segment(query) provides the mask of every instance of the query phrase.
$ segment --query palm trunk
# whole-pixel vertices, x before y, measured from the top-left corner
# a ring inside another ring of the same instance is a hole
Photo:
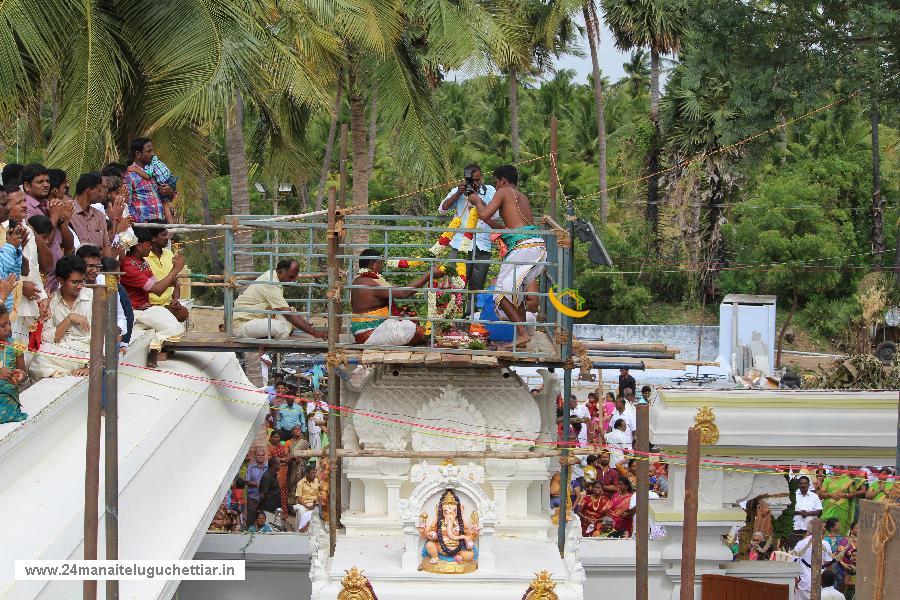
[[[357,65],[351,64],[348,82],[348,98],[350,109],[351,144],[352,158],[352,204],[355,214],[368,214],[368,165],[367,128],[365,114],[365,99],[359,86],[356,74]],[[365,231],[357,230],[351,235],[353,243],[362,244],[367,242],[368,236]],[[357,253],[361,249],[356,247]]]
[[[872,237],[873,267],[877,270],[881,269],[884,250],[883,200],[881,190],[879,134],[878,130],[880,117],[880,110],[877,99],[873,97],[871,107],[871,133],[872,155]]]
[[[782,353],[784,336],[790,324],[797,309],[798,299],[798,288],[795,286],[792,293],[792,305],[789,313],[779,333],[777,344],[777,350],[775,364],[775,369],[782,369]]]
[[[509,68],[509,101],[510,119],[511,143],[513,158],[518,159],[520,147],[519,140],[518,106],[517,89],[518,85],[517,80],[517,70],[515,66]]]
[[[334,111],[331,117],[324,155],[320,175],[320,180],[316,200],[315,210],[321,210],[324,202],[325,188],[331,163],[336,132],[341,106],[343,83],[343,76],[342,69],[339,69],[336,85]]]
[[[658,174],[659,168],[660,143],[659,118],[659,99],[660,59],[658,50],[651,47],[650,111],[650,117],[652,128],[648,162],[648,191],[646,213],[646,218],[650,225],[652,237],[654,244],[658,238],[659,220],[659,178]]]
[[[198,175],[198,184],[202,208],[204,224],[209,225],[213,224],[212,216],[209,203],[208,186],[207,178],[205,173],[201,172]],[[218,251],[218,246],[215,240],[211,238],[207,241],[211,265],[210,272],[216,274],[220,274],[223,270],[221,258]]]
[[[598,49],[599,37],[599,26],[592,4],[584,3],[583,12],[586,25],[592,63],[593,83],[593,90],[597,122],[598,140],[598,160],[599,176],[601,225],[607,225],[609,206],[607,178],[607,144],[602,89],[602,80],[599,65]]]
[[[248,169],[246,159],[243,129],[243,100],[240,90],[235,88],[231,116],[226,125],[226,139],[229,161],[229,170],[231,190],[231,213],[237,215],[250,215],[248,180]],[[246,353],[244,365],[246,375],[251,382],[259,388],[263,385],[260,368],[260,353]],[[253,272],[252,256],[235,253],[235,272]],[[235,244],[249,244],[253,241],[251,231],[239,230],[235,235]],[[240,252],[248,252],[250,248],[241,248]]]
[[[232,113],[226,128],[226,140],[229,162],[229,167],[231,194],[231,213],[237,215],[250,215],[248,180],[248,170],[242,125],[243,121],[243,104],[242,95],[239,89],[235,89],[232,107]],[[235,261],[236,272],[249,272],[253,270],[253,264],[252,257],[244,254],[236,254]],[[250,232],[245,230],[239,230],[235,235],[235,244],[250,244],[252,239]],[[250,250],[243,247],[242,252]]]
[[[371,94],[368,136],[368,153],[367,157],[368,163],[368,178],[371,179],[373,171],[376,148],[377,122],[377,90],[373,89]]]

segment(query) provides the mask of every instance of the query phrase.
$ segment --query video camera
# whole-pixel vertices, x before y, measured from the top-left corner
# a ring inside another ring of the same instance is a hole
[[[474,193],[483,194],[485,190],[485,186],[476,186],[474,179],[474,174],[478,169],[471,167],[465,167],[464,172],[465,187],[464,194],[466,197]]]

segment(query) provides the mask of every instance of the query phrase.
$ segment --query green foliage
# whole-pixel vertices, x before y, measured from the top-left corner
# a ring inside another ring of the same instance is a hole
[[[848,327],[858,319],[861,309],[855,297],[829,299],[818,296],[812,296],[798,315],[798,321],[806,330],[835,347],[847,349],[850,340],[848,334]]]
[[[790,478],[785,476],[788,485],[789,497],[789,502],[787,506],[776,519],[774,516],[772,521],[773,527],[773,536],[777,539],[786,540],[793,532],[793,520],[795,512],[796,500],[796,494],[799,487],[799,478]]]

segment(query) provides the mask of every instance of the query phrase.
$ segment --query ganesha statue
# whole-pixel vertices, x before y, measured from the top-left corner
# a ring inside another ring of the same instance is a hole
[[[420,570],[435,573],[451,573],[456,574],[474,572],[478,567],[478,550],[476,543],[480,530],[477,511],[472,512],[470,522],[466,523],[463,516],[464,506],[454,490],[446,489],[440,495],[434,521],[429,521],[426,513],[420,514],[420,522],[417,527],[421,536],[425,541],[421,554],[422,558]]]

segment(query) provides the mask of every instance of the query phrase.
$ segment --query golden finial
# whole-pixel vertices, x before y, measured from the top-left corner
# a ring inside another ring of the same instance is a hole
[[[699,408],[695,418],[695,427],[700,433],[700,443],[703,445],[714,445],[718,442],[720,434],[717,426],[715,423],[715,415],[711,407],[706,406]]]
[[[444,466],[455,465],[454,459],[452,458],[446,458],[442,461],[441,465]]]
[[[338,600],[375,600],[375,596],[372,590],[371,585],[367,578],[363,576],[361,571],[354,566],[350,569],[345,571],[347,574],[341,581],[342,589],[337,596]]]
[[[559,600],[558,596],[554,591],[556,583],[552,581],[551,573],[545,570],[535,574],[535,578],[531,583],[522,600]]]

